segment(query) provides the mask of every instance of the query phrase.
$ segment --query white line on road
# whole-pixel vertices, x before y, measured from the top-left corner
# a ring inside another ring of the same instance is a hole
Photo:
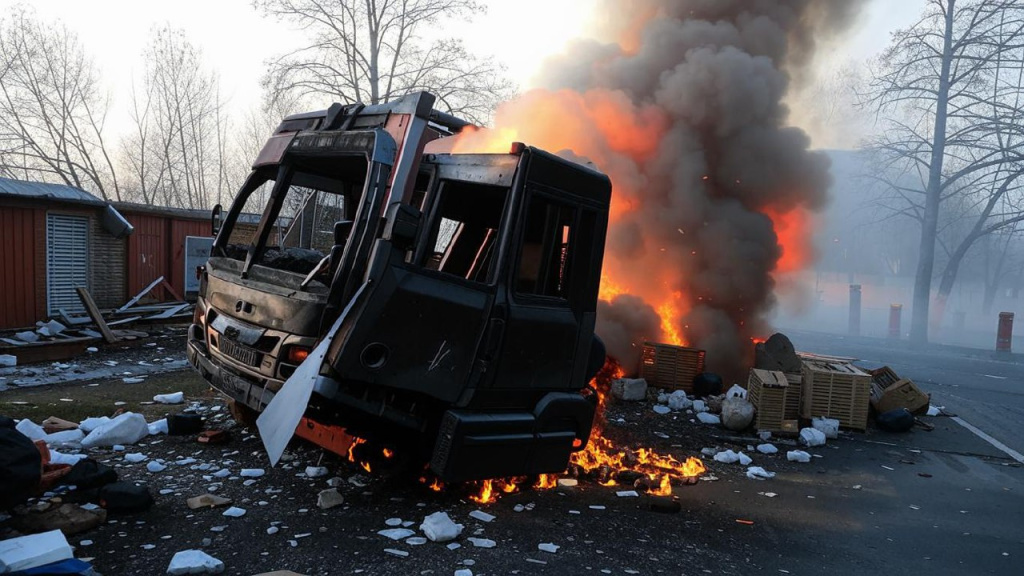
[[[1004,376],[1000,376],[994,375],[984,374],[984,376],[989,378],[1003,380],[1007,379],[1009,377]]]
[[[1024,455],[1012,449],[973,425],[958,417],[954,416],[951,419],[967,429],[996,448],[1005,453],[1013,459],[1024,465]]]

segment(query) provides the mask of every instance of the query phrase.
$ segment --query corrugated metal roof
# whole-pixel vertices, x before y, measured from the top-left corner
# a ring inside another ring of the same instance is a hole
[[[27,181],[4,178],[0,178],[0,196],[13,196],[25,198],[45,199],[95,205],[106,205],[103,200],[81,189],[66,185]]]

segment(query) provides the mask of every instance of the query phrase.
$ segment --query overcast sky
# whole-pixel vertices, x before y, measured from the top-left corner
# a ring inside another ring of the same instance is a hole
[[[178,0],[167,2],[136,0],[0,0],[0,15],[19,3],[31,6],[43,20],[60,19],[78,34],[88,53],[95,59],[114,98],[113,128],[125,120],[121,114],[133,75],[138,75],[142,67],[142,55],[154,27],[166,24],[183,29],[191,41],[202,49],[206,63],[220,74],[223,93],[233,108],[246,109],[260,100],[259,81],[268,59],[300,44],[300,33],[273,20],[261,17],[251,6],[251,0]],[[589,27],[600,19],[595,0],[483,0],[489,11],[462,32],[467,44],[478,53],[492,54],[507,65],[510,75],[525,90],[546,55],[559,52],[569,39],[586,34]],[[856,28],[845,39],[828,48],[821,62],[865,59],[886,46],[891,30],[910,24],[919,14],[926,0],[872,0]]]

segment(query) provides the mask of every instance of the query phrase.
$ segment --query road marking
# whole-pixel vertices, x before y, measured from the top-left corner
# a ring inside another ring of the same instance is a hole
[[[996,448],[1005,453],[1013,459],[1024,465],[1024,455],[1016,451],[969,423],[959,417],[954,416],[950,418]]]
[[[1003,376],[998,376],[994,375],[984,374],[984,376],[989,378],[1003,380],[1007,379],[1009,377]]]

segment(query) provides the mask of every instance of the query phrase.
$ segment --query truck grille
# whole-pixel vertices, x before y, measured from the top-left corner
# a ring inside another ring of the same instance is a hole
[[[218,347],[221,352],[230,357],[246,365],[254,367],[258,367],[262,359],[262,354],[254,350],[235,343],[223,337],[218,339]]]

